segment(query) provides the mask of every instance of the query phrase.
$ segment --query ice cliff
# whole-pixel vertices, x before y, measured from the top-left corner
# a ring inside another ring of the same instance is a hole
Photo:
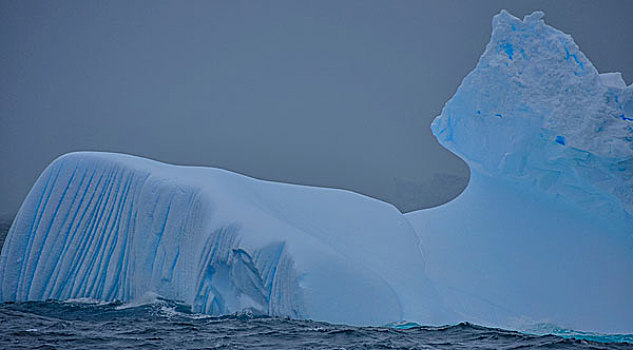
[[[520,327],[540,322],[551,323],[578,329],[633,332],[633,94],[633,86],[626,86],[619,73],[600,74],[569,36],[545,24],[539,11],[519,20],[503,10],[493,21],[492,37],[476,67],[464,80],[456,93],[432,124],[432,130],[441,144],[464,159],[471,169],[471,181],[462,195],[444,206],[407,214],[422,237],[427,254],[427,273],[436,284],[446,302],[466,319],[485,324]]]
[[[351,324],[377,325],[404,320],[435,323],[444,320],[446,314],[424,274],[424,261],[419,248],[419,239],[407,220],[392,205],[350,192],[267,182],[217,169],[174,166],[132,156],[102,153],[72,153],[55,160],[42,174],[25,200],[8,234],[0,259],[0,301],[88,298],[129,302],[144,298],[149,293],[190,304],[194,312],[225,314],[246,310],[268,315],[312,319]]]

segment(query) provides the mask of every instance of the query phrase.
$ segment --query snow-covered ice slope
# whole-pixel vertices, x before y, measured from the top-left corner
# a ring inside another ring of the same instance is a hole
[[[189,304],[197,312],[224,314],[250,309],[261,313],[352,324],[375,325],[404,320],[432,323],[443,322],[450,313],[441,307],[424,274],[424,261],[419,248],[419,239],[407,220],[392,205],[346,191],[282,184],[258,180],[218,169],[174,166],[132,156],[103,153],[72,153],[55,160],[42,174],[24,202],[7,237],[0,260],[0,301],[88,298],[107,300],[136,301],[150,293]]]
[[[465,192],[455,200],[441,207],[406,214],[421,236],[426,252],[427,272],[448,304],[468,320],[491,325],[522,327],[531,323],[548,322],[571,328],[611,332],[633,332],[633,86],[626,86],[619,73],[600,74],[568,35],[544,24],[541,12],[535,12],[522,21],[503,11],[493,19],[492,38],[474,71],[470,73],[431,127],[441,144],[464,159],[471,169],[471,180]]]

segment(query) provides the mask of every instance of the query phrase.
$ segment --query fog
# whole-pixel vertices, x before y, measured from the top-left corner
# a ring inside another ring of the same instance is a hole
[[[13,215],[41,171],[55,158],[70,151],[93,150],[134,154],[176,164],[215,166],[263,179],[348,189],[391,202],[404,211],[437,205],[458,195],[467,182],[468,170],[464,162],[441,147],[428,130],[431,121],[456,90],[464,76],[473,69],[489,38],[492,16],[504,8],[519,17],[538,9],[546,11],[545,21],[571,35],[600,72],[621,71],[628,84],[633,80],[633,1],[208,1],[166,2],[160,1],[56,2],[4,0],[0,6],[0,216]]]

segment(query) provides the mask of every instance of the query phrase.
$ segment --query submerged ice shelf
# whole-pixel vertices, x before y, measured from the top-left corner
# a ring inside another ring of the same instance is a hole
[[[633,332],[633,101],[633,86],[626,86],[619,73],[599,74],[569,36],[543,23],[540,11],[520,20],[503,11],[494,18],[492,38],[474,71],[470,73],[433,123],[432,130],[443,145],[463,158],[471,169],[471,181],[462,195],[446,205],[403,215],[387,203],[346,191],[267,182],[217,169],[174,166],[132,156],[104,153],[74,153],[60,157],[43,172],[24,202],[10,230],[0,257],[0,301],[84,298],[133,301],[152,293],[190,305],[195,312],[223,314],[249,309],[263,314],[362,325],[378,325],[408,320],[423,324],[443,324],[464,321],[508,328],[528,328],[538,324],[554,324],[571,329],[607,332]]]

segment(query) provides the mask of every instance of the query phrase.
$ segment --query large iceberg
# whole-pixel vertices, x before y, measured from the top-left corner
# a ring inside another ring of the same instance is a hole
[[[129,302],[146,298],[147,293],[183,302],[196,312],[224,314],[248,310],[266,315],[295,317],[351,324],[378,325],[406,320],[428,323],[444,322],[448,314],[424,275],[424,262],[418,237],[409,223],[396,208],[386,203],[347,191],[283,184],[258,180],[219,169],[174,166],[132,156],[103,153],[72,153],[55,160],[42,174],[25,200],[9,232],[0,257],[0,301],[88,298]]]
[[[464,159],[471,169],[471,180],[465,192],[455,200],[437,208],[406,214],[421,236],[426,250],[427,272],[448,304],[465,319],[480,323],[522,328],[538,323],[551,323],[576,329],[633,332],[633,86],[626,86],[619,73],[600,74],[568,35],[544,24],[541,12],[536,12],[520,20],[503,11],[494,18],[492,38],[474,71],[470,73],[433,123],[431,128],[441,144]]]
[[[428,324],[450,323],[464,320],[487,325],[524,329],[545,323],[581,330],[633,333],[633,86],[626,86],[619,73],[599,74],[569,36],[544,24],[538,11],[521,21],[504,11],[494,18],[492,38],[474,71],[470,73],[431,127],[439,142],[469,163],[472,178],[463,194],[446,205],[403,215],[389,204],[346,191],[267,182],[217,169],[174,166],[127,155],[100,153],[74,153],[60,157],[44,171],[25,200],[9,232],[0,257],[0,301],[88,298],[132,302],[150,294],[180,301],[199,313],[222,314],[248,310],[264,314],[375,326],[405,320]]]

